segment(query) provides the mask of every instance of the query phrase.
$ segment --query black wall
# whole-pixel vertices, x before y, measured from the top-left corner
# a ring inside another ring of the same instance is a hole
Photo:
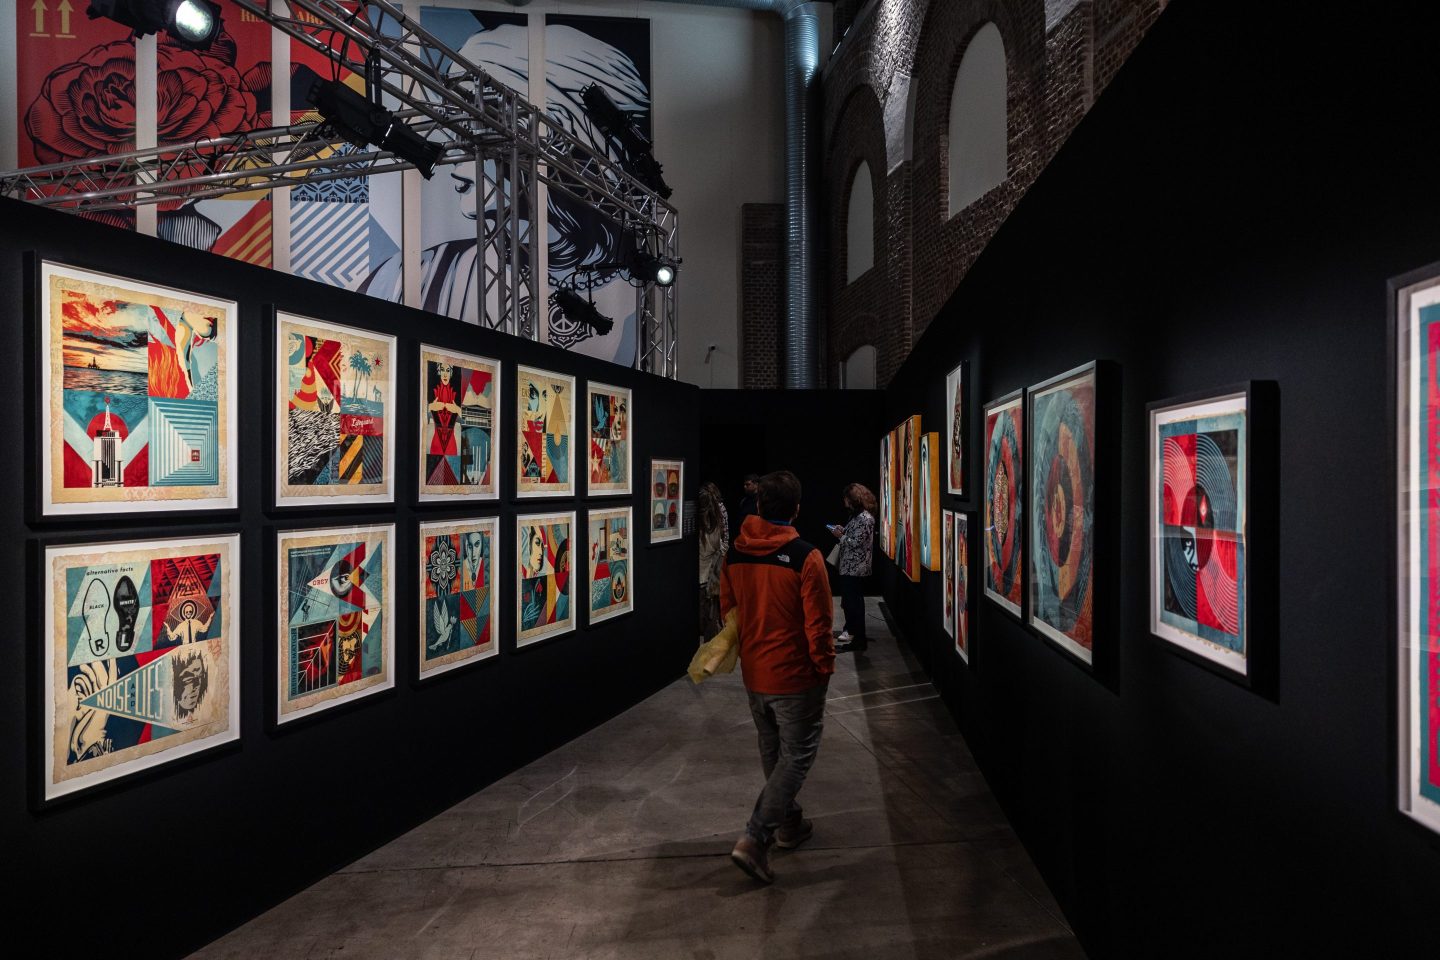
[[[869,391],[706,390],[701,393],[700,428],[701,455],[699,483],[714,481],[721,490],[734,522],[745,475],[789,468],[802,480],[803,503],[795,525],[800,536],[828,553],[836,541],[825,526],[849,519],[842,503],[842,492],[849,483],[860,482],[879,495],[879,449],[868,440],[884,427],[883,393]]]
[[[97,950],[161,957],[186,953],[651,693],[682,673],[694,649],[691,634],[674,626],[694,622],[695,540],[650,547],[645,475],[651,456],[697,459],[697,389],[503,335],[9,201],[0,202],[0,299],[9,322],[0,327],[0,382],[15,437],[43,428],[23,333],[37,318],[25,300],[27,254],[239,301],[240,507],[238,514],[203,519],[205,531],[242,530],[241,741],[238,746],[117,783],[41,810],[33,809],[26,763],[40,746],[38,673],[47,638],[21,629],[35,601],[26,548],[43,536],[108,540],[193,532],[197,518],[156,514],[26,525],[22,505],[39,466],[12,447],[11,469],[0,473],[0,574],[10,586],[10,668],[0,677],[0,834],[12,881],[10,940],[41,943],[47,956],[93,956]],[[267,390],[274,351],[268,306],[398,335],[397,497],[391,507],[263,512],[272,405]],[[271,529],[396,521],[396,689],[272,732],[269,720],[276,564]],[[516,651],[512,564],[516,513],[574,508],[583,532],[586,508],[634,504],[633,563],[639,599],[634,614],[584,627],[584,541],[573,551],[578,631]],[[638,431],[633,445],[634,498],[514,500],[515,363],[534,365],[577,375],[577,489],[583,491],[586,378],[631,387]],[[503,360],[500,467],[503,499],[469,506],[415,506],[416,366],[420,341]],[[416,686],[414,557],[419,519],[476,514],[501,516],[500,656]],[[693,498],[697,479],[689,472],[685,497]]]
[[[1119,615],[1096,639],[1117,654],[1109,683],[1101,683],[974,589],[973,662],[963,666],[940,626],[939,573],[913,586],[886,562],[886,594],[959,722],[995,791],[1088,950],[1096,957],[1391,956],[1424,943],[1432,956],[1440,876],[1440,839],[1396,811],[1393,593],[1386,575],[1395,521],[1387,372],[1387,279],[1440,258],[1440,126],[1433,121],[1440,76],[1436,5],[1269,4],[1176,0],[1018,208],[918,345],[887,393],[888,422],[921,411],[927,431],[943,423],[944,375],[962,358],[971,361],[973,436],[979,437],[980,403],[1100,357],[1119,361],[1122,439],[1113,456],[1121,496],[1116,543],[1104,581]],[[1278,647],[1278,683],[1267,698],[1177,656],[1148,632],[1145,403],[1253,379],[1279,382],[1279,634],[1251,638]],[[971,489],[981,490],[978,443],[972,443]],[[978,502],[944,499],[974,516]]]

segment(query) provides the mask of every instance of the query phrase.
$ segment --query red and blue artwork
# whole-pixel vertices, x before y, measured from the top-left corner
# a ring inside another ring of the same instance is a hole
[[[422,347],[421,498],[445,496],[493,496],[497,493],[494,463],[494,418],[498,397],[497,393],[498,363],[466,355],[441,353]]]
[[[281,608],[280,713],[282,722],[301,713],[332,706],[339,700],[390,685],[391,631],[388,619],[388,572],[390,527],[280,534],[282,604]]]
[[[195,750],[204,740],[234,739],[232,619],[237,608],[229,591],[238,535],[210,540],[148,541],[48,548],[47,618],[54,647],[46,678],[52,697],[48,712],[52,734],[46,796],[57,796]]]
[[[988,406],[985,412],[985,477],[983,511],[984,566],[985,570],[984,585],[987,594],[1016,615],[1020,614],[1023,552],[1021,519],[1023,515],[1023,398],[1018,394]]]
[[[1085,662],[1091,662],[1093,645],[1093,595],[1095,472],[1095,383],[1093,369],[1038,389],[1031,393],[1030,534],[1030,622],[1044,635]]]
[[[1243,409],[1199,417],[1175,419],[1159,424],[1157,440],[1161,462],[1161,490],[1157,556],[1162,566],[1162,592],[1158,606],[1160,623],[1196,642],[1213,647],[1214,659],[1237,662],[1243,672],[1247,646],[1245,552],[1246,413]]]
[[[496,611],[494,600],[497,520],[493,518],[462,522],[444,521],[421,525],[421,575],[420,674],[424,676],[496,653]]]

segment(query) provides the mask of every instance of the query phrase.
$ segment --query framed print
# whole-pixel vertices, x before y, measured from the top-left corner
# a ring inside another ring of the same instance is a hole
[[[984,409],[984,496],[981,506],[984,576],[985,595],[1017,617],[1021,615],[1024,530],[1024,393],[1018,390],[987,404]]]
[[[631,433],[633,425],[631,390],[593,382],[587,384],[589,453],[589,478],[587,490],[589,495],[627,495],[632,492],[631,473]]]
[[[394,567],[394,524],[283,531],[277,534],[279,593],[277,629],[277,724],[283,724],[394,687],[394,592],[390,574]]]
[[[919,501],[920,515],[919,526],[921,545],[921,565],[925,570],[938,571],[943,567],[940,546],[941,526],[940,493],[941,472],[940,467],[940,438],[938,433],[924,434],[920,448],[920,469],[919,474],[921,489]]]
[[[1276,385],[1257,381],[1203,395],[1156,402],[1147,406],[1149,443],[1150,633],[1199,659],[1247,680],[1254,675],[1252,607],[1257,593],[1251,554],[1255,480],[1269,488],[1269,458],[1262,454],[1274,435],[1255,436],[1255,417],[1264,429],[1274,411],[1270,399]],[[1269,605],[1274,586],[1263,567],[1259,585],[1262,607]],[[1258,502],[1261,508],[1272,512],[1269,494]]]
[[[899,428],[900,473],[898,494],[897,539],[897,561],[905,575],[913,581],[919,581],[921,568],[920,517],[920,450],[923,440],[920,430],[920,417],[916,415],[903,420]]]
[[[1390,281],[1392,378],[1395,401],[1396,487],[1395,600],[1397,604],[1397,692],[1399,809],[1428,828],[1440,832],[1440,696],[1440,602],[1433,596],[1440,538],[1440,399],[1440,263]]]
[[[890,540],[892,551],[891,555],[897,566],[901,566],[903,557],[902,549],[901,500],[900,491],[902,482],[901,455],[902,431],[897,427],[891,431],[890,438],[891,461],[890,486],[891,509],[890,514]]]
[[[588,529],[589,623],[596,623],[633,611],[634,587],[633,567],[629,564],[632,523],[632,509],[627,506],[622,508],[591,510],[588,515]]]
[[[879,521],[881,548],[883,553],[893,558],[894,550],[892,539],[892,497],[893,485],[891,480],[892,458],[891,434],[881,436],[880,484],[879,501],[880,516]]]
[[[46,517],[184,510],[232,509],[237,507],[236,303],[43,261],[39,265],[40,335],[39,392],[43,405],[39,513]]]
[[[575,379],[569,376],[519,365],[517,372],[517,434],[516,497],[547,497],[569,495],[575,493],[572,466]]]
[[[278,312],[276,331],[276,448],[275,507],[283,507],[394,502],[394,455],[393,404],[395,395],[396,341],[394,337]]]
[[[235,534],[45,547],[42,564],[44,643],[43,800],[49,801],[239,739],[240,615],[240,535]]]
[[[1027,622],[1041,635],[1084,664],[1093,665],[1096,633],[1096,563],[1100,540],[1114,518],[1101,507],[1098,447],[1108,417],[1102,416],[1102,364],[1090,363],[1027,390],[1030,452],[1027,489],[1031,522],[1029,526]]]
[[[684,460],[653,459],[650,468],[650,503],[651,525],[650,542],[654,544],[681,540],[682,535],[683,485]]]
[[[419,640],[419,675],[421,680],[498,654],[498,518],[488,517],[459,520],[441,520],[419,524],[419,621],[416,635]]]
[[[516,563],[519,583],[517,593],[517,647],[571,631],[574,627],[572,560],[575,514],[571,512],[523,515],[517,516]]]
[[[498,498],[498,451],[496,429],[501,380],[501,362],[421,344],[420,351],[419,457],[419,501],[431,502],[457,498],[488,500]]]
[[[962,496],[966,495],[965,472],[968,465],[965,459],[967,427],[966,387],[965,370],[966,364],[962,362],[946,376],[946,431],[944,437],[944,470],[946,474],[946,491],[953,495]]]
[[[953,538],[954,544],[953,597],[955,624],[954,636],[957,654],[968,664],[970,660],[971,622],[969,614],[969,547],[968,514],[956,512],[953,519],[954,529]]]
[[[942,518],[943,530],[942,534],[943,550],[942,564],[943,596],[942,608],[943,612],[943,625],[947,634],[953,638],[955,634],[954,537],[954,513],[948,509],[943,511]]]

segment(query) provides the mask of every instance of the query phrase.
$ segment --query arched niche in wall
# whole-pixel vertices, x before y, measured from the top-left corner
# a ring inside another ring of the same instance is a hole
[[[949,216],[953,217],[1006,179],[1008,166],[1007,66],[1003,41],[998,27],[992,22],[981,26],[968,45],[958,68],[951,97],[948,127]]]
[[[872,178],[868,164],[862,161],[856,170],[848,192],[846,230],[846,282],[851,283],[874,265],[874,238],[875,208]]]
[[[877,352],[875,346],[866,344],[859,347],[850,354],[842,364],[842,385],[844,389],[876,389],[876,370]]]

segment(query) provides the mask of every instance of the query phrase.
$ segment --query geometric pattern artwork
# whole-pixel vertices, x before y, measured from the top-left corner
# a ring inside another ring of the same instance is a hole
[[[943,530],[942,534],[943,550],[943,625],[948,635],[955,637],[955,614],[954,513],[948,509],[943,511]]]
[[[389,421],[394,390],[396,338],[279,313],[277,323],[277,383],[279,390],[275,408],[277,445],[275,506],[314,505],[320,497],[325,504],[393,501],[393,432]]]
[[[971,620],[969,614],[969,554],[968,514],[958,512],[953,515],[953,541],[954,545],[953,566],[953,601],[955,624],[954,638],[957,652],[966,663],[970,663]]]
[[[919,477],[921,469],[921,448],[924,442],[921,432],[921,418],[917,415],[905,419],[898,428],[900,437],[898,447],[901,453],[899,466],[897,534],[897,563],[908,578],[918,583],[922,566],[922,546],[920,535],[921,505],[921,485]]]
[[[1031,519],[1029,553],[1030,590],[1029,622],[1043,635],[1087,664],[1093,662],[1094,551],[1096,382],[1095,367],[1088,366],[1031,389],[1029,414],[1031,447],[1028,493]]]
[[[965,493],[965,473],[966,463],[964,457],[965,413],[964,402],[964,364],[962,363],[946,376],[946,407],[945,462],[947,492],[962,497]]]
[[[393,592],[390,577],[393,561],[394,524],[282,532],[277,535],[280,600],[277,627],[279,650],[277,659],[278,723],[284,723],[393,687]]]
[[[239,738],[239,534],[232,535],[48,547],[45,552],[45,632],[50,648],[45,658],[44,799],[49,800],[192,754]]]
[[[1396,493],[1397,621],[1400,810],[1429,828],[1440,833],[1440,591],[1436,587],[1440,564],[1440,415],[1440,275],[1433,266],[1407,277],[1405,286],[1394,283],[1395,398],[1398,424]]]
[[[587,384],[589,416],[589,477],[588,494],[631,494],[631,393],[628,389],[592,382]]]
[[[1164,640],[1243,675],[1248,672],[1246,549],[1247,515],[1247,398],[1244,392],[1151,410],[1151,496],[1152,576],[1151,631]]]
[[[681,540],[683,531],[682,505],[684,461],[653,459],[650,466],[650,513],[652,522],[650,540],[651,544]]]
[[[46,455],[42,460],[42,512],[46,515],[91,514],[128,510],[218,509],[235,507],[236,452],[231,442],[235,413],[233,378],[235,304],[45,262],[42,266],[42,335],[47,362],[42,371],[42,395],[48,398]]]
[[[633,572],[629,566],[629,548],[632,525],[632,509],[628,507],[590,511],[588,517],[589,551],[589,623],[593,624],[629,612],[633,609]]]
[[[491,517],[466,520],[449,520],[421,523],[419,530],[420,564],[419,674],[423,678],[498,655],[497,560],[498,519]]]
[[[1017,391],[986,405],[984,411],[984,495],[981,505],[985,594],[1017,617],[1021,614],[1023,555],[1024,417],[1023,391]]]
[[[920,448],[921,459],[920,470],[921,494],[919,502],[920,509],[921,563],[926,570],[939,571],[943,566],[939,544],[941,532],[940,487],[941,476],[940,467],[940,434],[930,433],[923,436]]]
[[[500,380],[500,362],[422,345],[420,371],[420,403],[419,500],[426,501],[462,496],[474,499],[494,499],[498,497],[494,430]]]
[[[893,471],[892,434],[886,434],[881,437],[879,521],[882,553],[893,558],[894,554],[892,515],[893,509],[893,482],[891,478]]]
[[[574,490],[572,463],[575,381],[573,377],[519,365],[517,372],[517,430],[516,497],[548,497],[572,494]]]
[[[517,517],[516,551],[517,589],[517,647],[572,630],[574,626],[572,555],[575,513],[564,513],[521,515]]]

